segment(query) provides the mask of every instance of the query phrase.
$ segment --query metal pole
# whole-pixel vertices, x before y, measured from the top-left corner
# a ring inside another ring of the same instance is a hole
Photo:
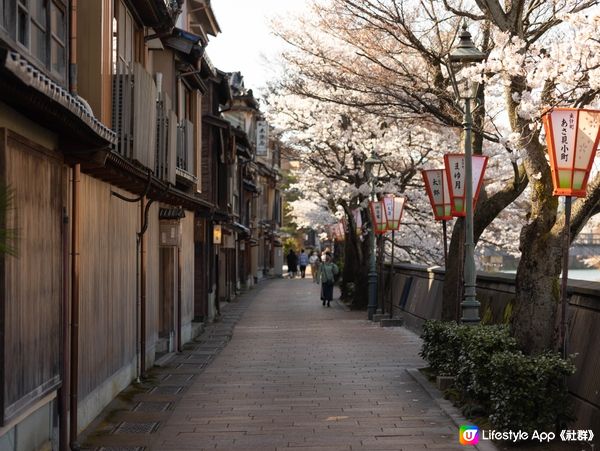
[[[379,280],[378,288],[378,313],[385,314],[385,298],[384,300],[385,292],[384,267],[385,253],[385,235],[380,235],[379,238],[378,255],[379,261],[378,282]]]
[[[561,315],[559,344],[562,357],[567,358],[567,316],[568,302],[567,295],[568,273],[570,238],[570,224],[572,200],[571,196],[565,196],[565,226],[563,234],[562,276],[561,287]]]
[[[447,246],[447,224],[446,220],[442,220],[443,232],[443,236],[444,256],[444,265],[445,271],[447,268],[448,255]]]
[[[394,261],[395,239],[395,232],[396,231],[392,230],[392,239],[391,252],[390,275],[389,279],[390,281],[390,318],[393,318],[393,299],[394,301],[393,293],[393,289],[394,285],[393,281],[394,271]]]
[[[464,124],[465,138],[464,146],[465,150],[465,208],[466,212],[465,231],[465,265],[464,270],[465,278],[464,287],[465,289],[464,300],[461,304],[461,309],[462,315],[461,322],[468,324],[476,324],[480,322],[479,312],[480,304],[476,298],[476,276],[474,252],[473,213],[473,188],[472,165],[472,155],[471,132],[472,123],[470,99],[466,97],[465,102]]]
[[[71,255],[71,317],[70,346],[70,360],[69,364],[70,372],[70,410],[69,439],[71,450],[80,450],[80,445],[77,440],[78,430],[78,413],[79,369],[79,314],[80,304],[79,288],[80,262],[80,213],[80,198],[81,194],[80,189],[80,164],[74,164],[72,172],[72,209],[71,214],[72,218]]]
[[[375,225],[373,222],[373,218],[371,218],[371,224],[369,237],[370,241],[370,253],[368,279],[368,319],[372,320],[377,307],[377,275],[376,266],[375,243]],[[371,194],[372,200],[375,200],[375,182],[374,177],[371,176],[372,189]]]

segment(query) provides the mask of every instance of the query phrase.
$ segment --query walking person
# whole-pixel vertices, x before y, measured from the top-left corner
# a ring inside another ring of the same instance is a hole
[[[294,249],[290,249],[288,254],[287,257],[288,273],[290,278],[292,279],[296,276],[298,259],[296,254],[294,251]]]
[[[301,278],[305,278],[306,267],[308,266],[308,255],[306,254],[304,249],[302,249],[300,255],[299,254],[298,260],[300,271]]]
[[[334,263],[333,264],[331,253],[325,253],[325,261],[321,265],[320,269],[321,289],[321,295],[323,306],[327,305],[329,307],[333,297],[333,290],[335,279],[339,272],[338,266]]]
[[[320,282],[320,274],[321,256],[315,251],[313,251],[313,252],[309,259],[309,263],[311,267],[311,271],[312,277],[314,283],[319,284]]]

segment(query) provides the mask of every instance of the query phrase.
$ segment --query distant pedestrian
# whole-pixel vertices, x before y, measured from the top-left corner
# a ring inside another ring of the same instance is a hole
[[[314,251],[310,257],[309,259],[309,263],[311,267],[311,272],[314,284],[315,283],[320,283],[320,274],[321,258],[319,254],[315,251]]]
[[[290,278],[294,278],[296,276],[298,259],[296,254],[293,249],[290,249],[290,250],[287,256],[288,273]]]
[[[305,278],[306,267],[308,266],[309,258],[308,260],[308,255],[306,254],[304,249],[302,249],[300,254],[298,258],[298,260],[300,271],[301,278]]]
[[[321,265],[320,271],[321,287],[321,297],[323,305],[327,304],[327,307],[330,307],[330,303],[333,297],[333,289],[336,276],[339,274],[339,269],[337,265],[333,263],[331,253],[325,253],[325,261]]]

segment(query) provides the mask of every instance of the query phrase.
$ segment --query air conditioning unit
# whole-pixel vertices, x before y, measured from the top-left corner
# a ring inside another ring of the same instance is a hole
[[[181,241],[181,223],[178,221],[160,221],[160,246],[179,246]]]

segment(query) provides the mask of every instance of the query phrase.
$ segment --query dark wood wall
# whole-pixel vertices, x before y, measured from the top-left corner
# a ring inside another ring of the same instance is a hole
[[[153,203],[148,216],[149,220],[149,227],[145,234],[146,244],[146,344],[146,368],[150,368],[153,364],[154,360],[154,345],[158,339],[158,331],[159,279],[159,207],[158,203]]]
[[[1,374],[4,389],[2,394],[4,421],[15,416],[59,385],[61,296],[62,290],[62,238],[61,234],[63,210],[65,203],[65,172],[61,157],[57,154],[5,129],[0,129],[0,180],[5,181],[13,195],[13,208],[8,212],[6,225],[17,233],[16,246],[18,256],[0,256],[0,327],[3,340]]]
[[[134,362],[137,336],[136,319],[136,233],[139,229],[140,217],[139,203],[124,202],[111,194],[111,188],[131,198],[132,194],[117,189],[104,182],[82,174],[81,179],[80,292],[80,357],[79,362],[80,384],[80,400],[124,366]],[[148,267],[153,263],[148,260]]]
[[[185,218],[181,219],[182,237],[180,252],[181,252],[181,286],[182,318],[182,326],[189,325],[193,319],[194,313],[194,267],[195,263],[194,258],[194,214],[190,211],[185,211]]]

